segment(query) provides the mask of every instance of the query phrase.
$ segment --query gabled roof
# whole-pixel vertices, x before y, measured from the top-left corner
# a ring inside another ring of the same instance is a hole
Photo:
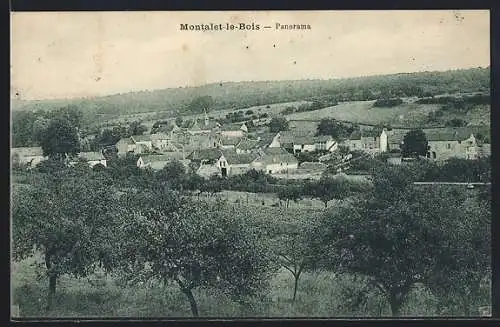
[[[227,125],[222,125],[219,127],[221,131],[242,131],[241,126],[243,125],[237,124],[225,124]]]
[[[41,147],[14,147],[16,148],[11,148],[11,154],[16,154],[20,156],[20,157],[35,156],[43,156],[43,151]]]
[[[356,131],[353,131],[349,137],[349,140],[361,140],[361,132],[358,130],[354,130]]]
[[[223,155],[230,165],[235,164],[249,164],[259,157],[257,154],[240,154],[236,153],[233,149],[233,151],[223,151]]]
[[[117,143],[124,143],[130,145],[131,145],[135,144],[133,140],[132,141],[131,137],[126,137],[128,138],[123,138],[118,141]]]
[[[400,144],[403,142],[404,138],[404,136],[410,131],[408,130],[394,130],[390,131],[385,132],[387,133],[388,143],[391,144]]]
[[[240,143],[241,139],[242,141],[241,137],[224,137],[220,140],[222,145],[233,145],[235,146]]]
[[[151,141],[151,135],[145,134],[141,135],[135,135],[131,136],[132,140],[135,142],[147,142]]]
[[[259,162],[264,164],[283,163],[298,163],[297,159],[291,154],[285,150],[281,148],[266,148],[263,152],[262,156],[254,160],[254,162]]]
[[[195,161],[208,160],[216,160],[220,158],[223,152],[219,149],[213,148],[209,148],[211,149],[205,149],[195,150],[188,155],[187,158],[188,159]]]
[[[245,151],[246,150],[250,150],[258,148],[260,143],[261,143],[261,140],[255,139],[242,139],[236,146],[237,148]]]
[[[485,127],[477,126],[479,127],[469,127],[445,128],[425,129],[424,132],[428,141],[462,141],[468,139],[471,135],[476,135],[479,133],[485,136],[490,134],[489,128]]]
[[[142,159],[145,164],[147,164],[159,162],[169,162],[175,160],[182,160],[182,153],[174,152],[169,152],[171,153],[167,153],[155,155],[145,155],[141,156]]]
[[[80,152],[78,156],[78,157],[87,161],[95,161],[106,160],[106,159],[102,153],[100,152]]]

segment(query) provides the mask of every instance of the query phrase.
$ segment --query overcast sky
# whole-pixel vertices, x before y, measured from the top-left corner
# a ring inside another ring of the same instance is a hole
[[[490,40],[489,11],[377,11],[291,12],[120,12],[12,13],[11,80],[11,97],[26,99],[62,98],[120,93],[136,90],[148,90],[229,81],[304,79],[324,79],[405,72],[442,70],[490,65]],[[180,31],[180,23],[195,24],[210,23],[253,23],[262,25],[260,31]],[[275,24],[309,24],[312,30],[274,30]],[[262,29],[263,25],[271,25],[272,29]]]

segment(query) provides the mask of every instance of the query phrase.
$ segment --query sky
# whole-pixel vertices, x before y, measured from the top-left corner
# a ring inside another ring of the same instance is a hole
[[[234,81],[325,79],[423,71],[439,71],[458,68],[485,67],[490,66],[490,16],[487,10],[437,11],[289,11],[231,12],[11,12],[11,97],[25,100],[81,97],[188,86]],[[235,23],[260,24],[260,30],[234,31],[180,31],[180,24],[211,24]],[[311,30],[275,30],[276,24],[310,24]]]

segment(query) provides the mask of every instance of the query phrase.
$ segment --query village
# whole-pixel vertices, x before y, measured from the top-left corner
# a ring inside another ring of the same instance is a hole
[[[120,139],[116,144],[102,148],[101,152],[79,152],[78,160],[87,162],[91,168],[98,164],[105,167],[114,156],[123,157],[129,154],[137,155],[137,167],[145,169],[162,170],[170,161],[180,161],[188,169],[193,169],[199,175],[206,178],[215,175],[224,177],[242,174],[253,169],[284,179],[318,179],[328,166],[336,167],[338,173],[349,173],[349,161],[355,159],[350,152],[361,153],[373,156],[383,153],[387,155],[387,163],[400,164],[405,161],[400,151],[404,137],[410,130],[384,128],[380,131],[365,127],[355,130],[347,138],[335,139],[329,135],[317,135],[318,121],[290,121],[288,130],[271,133],[266,125],[257,126],[251,121],[253,127],[250,131],[246,122],[222,125],[208,116],[205,111],[203,119],[194,119],[185,127],[178,127],[174,119],[158,122],[154,125],[153,132],[147,131],[143,134]],[[471,160],[489,156],[491,152],[491,145],[476,136],[490,132],[482,126],[424,128],[428,144],[427,159],[436,162],[444,162],[452,157]],[[13,159],[32,168],[48,157],[43,155],[42,147],[12,147]],[[314,162],[299,162],[298,157],[302,153],[318,154]]]

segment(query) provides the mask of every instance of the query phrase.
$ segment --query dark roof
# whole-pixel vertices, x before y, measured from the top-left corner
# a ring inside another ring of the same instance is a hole
[[[92,161],[105,160],[105,159],[104,155],[100,152],[80,152],[78,155],[78,157],[88,161]]]
[[[241,139],[241,137],[223,137],[221,140],[222,145],[235,145],[235,146],[240,143]]]
[[[258,148],[261,141],[257,139],[243,139],[238,143],[237,148],[243,150],[250,150]]]
[[[471,134],[476,136],[480,133],[484,136],[489,136],[490,132],[489,128],[480,126],[478,127],[469,127],[445,128],[425,129],[424,132],[428,141],[460,141],[470,138]]]
[[[255,160],[257,162],[261,162],[265,164],[282,163],[297,163],[298,161],[294,156],[285,150],[280,148],[266,148],[263,154],[264,155],[260,157]]]
[[[179,160],[183,159],[182,157],[182,153],[176,152],[167,152],[169,153],[165,153],[157,155],[142,155],[141,157],[145,164],[149,163],[160,162],[169,162],[173,160]]]
[[[223,152],[219,149],[213,148],[209,148],[211,149],[205,149],[195,150],[188,155],[187,158],[188,159],[196,161],[207,160],[215,160],[219,159]]]
[[[259,156],[256,154],[240,154],[236,153],[233,149],[233,151],[223,151],[223,155],[226,159],[230,165],[233,164],[249,164],[255,160]]]
[[[238,124],[227,124],[225,125],[221,125],[220,128],[221,131],[239,131],[243,129],[241,129],[242,125]]]
[[[349,137],[350,140],[361,140],[361,132],[358,130],[354,130],[356,131],[353,131]]]

